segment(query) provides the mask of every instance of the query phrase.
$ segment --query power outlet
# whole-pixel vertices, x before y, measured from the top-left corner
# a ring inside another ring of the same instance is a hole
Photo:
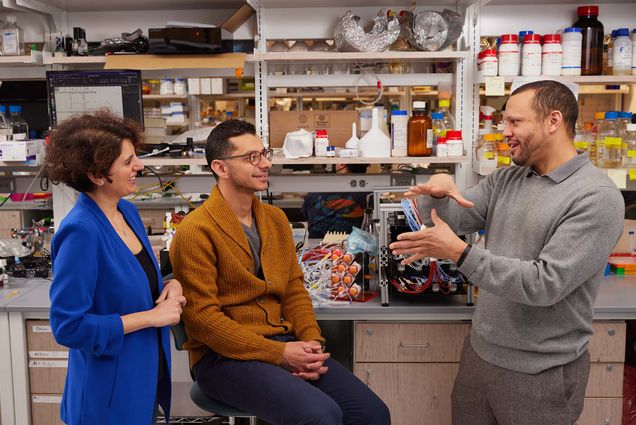
[[[393,187],[405,187],[414,186],[416,181],[416,176],[412,174],[400,173],[392,173],[390,176],[390,185]]]
[[[11,193],[15,191],[15,178],[13,177],[0,176],[0,193]]]

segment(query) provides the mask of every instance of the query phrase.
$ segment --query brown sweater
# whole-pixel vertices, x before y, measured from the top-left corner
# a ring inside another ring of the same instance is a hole
[[[247,238],[238,219],[215,185],[208,200],[185,218],[178,228],[170,248],[170,256],[176,278],[181,282],[187,302],[182,316],[189,339],[184,346],[190,353],[190,367],[196,364],[210,348],[225,357],[241,360],[258,360],[280,365],[285,344],[265,337],[291,333],[303,341],[315,340],[323,342],[308,294],[303,284],[303,274],[298,264],[289,223],[283,212],[275,207],[263,204],[254,196],[252,210],[261,240],[261,261],[264,281],[254,275],[254,262]]]

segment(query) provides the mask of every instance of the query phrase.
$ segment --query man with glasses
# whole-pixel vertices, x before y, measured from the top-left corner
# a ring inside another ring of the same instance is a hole
[[[191,370],[197,382],[210,397],[250,413],[272,424],[351,424],[390,425],[389,411],[382,401],[359,380],[324,351],[325,341],[317,324],[297,259],[289,223],[281,209],[260,203],[254,194],[268,188],[268,173],[271,167],[272,151],[264,148],[252,125],[242,121],[232,120],[221,123],[210,132],[206,148],[206,160],[216,179],[216,183],[208,200],[185,218],[179,226],[171,246],[170,255],[176,278],[182,282],[184,295],[189,301],[182,314],[188,339],[184,346],[189,352]]]
[[[515,90],[509,98],[504,115],[506,123],[504,131],[515,167],[499,169],[461,195],[449,175],[435,175],[427,183],[411,188],[410,195],[418,195],[421,217],[430,217],[426,229],[401,235],[390,247],[395,254],[414,253],[405,263],[427,256],[453,259],[461,272],[479,288],[479,296],[470,334],[465,342],[452,396],[453,425],[563,425],[575,423],[581,413],[588,377],[590,357],[587,347],[593,331],[594,304],[609,254],[622,233],[624,205],[620,191],[607,175],[591,163],[587,153],[577,152],[573,143],[578,107],[576,97],[560,82],[543,80],[526,84]],[[471,246],[457,236],[486,229],[486,249]]]

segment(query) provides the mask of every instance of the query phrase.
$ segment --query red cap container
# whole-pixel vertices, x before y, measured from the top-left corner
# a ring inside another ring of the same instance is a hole
[[[541,40],[541,35],[537,34],[526,34],[523,40],[524,44],[529,43],[540,44]]]
[[[560,34],[547,34],[545,35],[544,36],[544,44],[551,43],[560,43],[561,41]]]
[[[446,132],[446,140],[461,140],[462,138],[462,134],[461,130],[451,130]]]
[[[518,38],[517,34],[503,34],[501,37],[501,43],[504,44],[504,43],[509,44],[511,43],[518,44]]]
[[[592,5],[588,6],[581,6],[577,8],[577,15],[578,17],[587,16],[598,16],[599,12],[599,9],[597,5]]]

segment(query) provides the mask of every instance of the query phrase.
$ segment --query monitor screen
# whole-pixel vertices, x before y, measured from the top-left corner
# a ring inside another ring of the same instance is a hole
[[[141,72],[132,70],[106,70],[88,71],[46,71],[51,126],[54,126],[75,114],[92,113],[102,108],[107,108],[116,115],[137,121],[143,127],[143,108],[141,90]]]

